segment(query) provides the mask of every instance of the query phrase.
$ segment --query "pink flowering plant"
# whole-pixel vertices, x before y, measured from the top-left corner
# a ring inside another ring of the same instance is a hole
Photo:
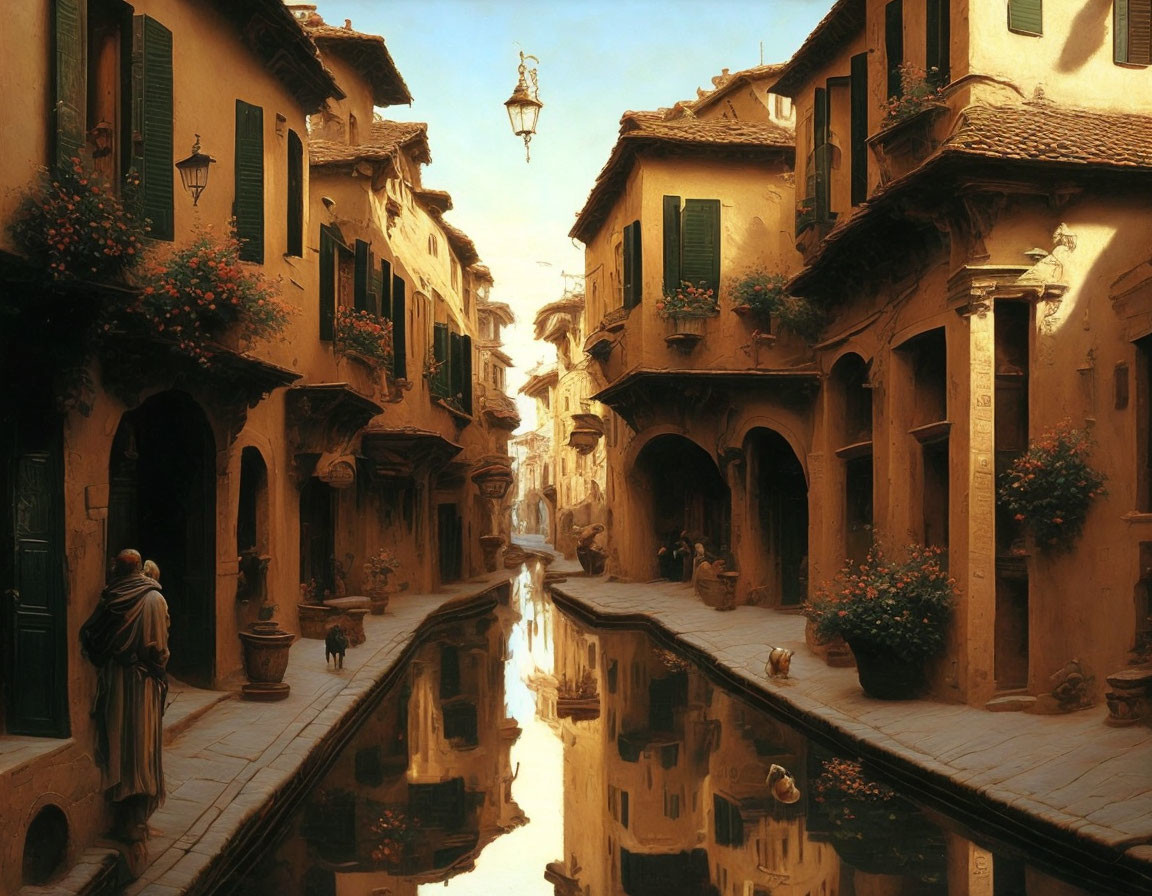
[[[129,201],[122,200],[110,184],[98,174],[87,169],[79,158],[73,158],[69,167],[51,171],[43,170],[34,186],[24,195],[9,224],[9,230],[16,245],[54,280],[88,280],[106,282],[120,279],[124,272],[140,260],[147,223],[132,211],[131,194],[140,181],[133,173],[127,177],[124,189]]]
[[[342,307],[337,310],[335,325],[335,338],[334,343],[337,350],[343,353],[355,353],[374,365],[389,364],[393,356],[393,325],[391,321],[369,311]]]
[[[763,328],[771,330],[771,321],[790,330],[810,342],[817,338],[825,322],[825,316],[822,310],[808,299],[788,294],[785,288],[789,277],[780,273],[769,273],[756,268],[734,282],[729,290],[735,309],[753,313]]]
[[[939,104],[943,102],[943,87],[938,85],[940,71],[934,67],[926,70],[910,63],[903,63],[899,67],[901,86],[901,95],[889,98],[883,107],[884,114],[881,124],[881,128],[890,127],[914,116],[923,110]]]
[[[387,584],[389,576],[400,568],[401,564],[398,558],[387,548],[381,548],[368,557],[364,564],[363,569],[365,576],[370,580],[370,584],[380,586]]]
[[[888,650],[908,659],[932,657],[943,649],[956,595],[956,585],[942,564],[943,549],[913,544],[905,548],[901,559],[890,557],[877,545],[873,546],[862,564],[846,563],[834,581],[820,589],[804,606],[804,613],[814,624],[818,637],[825,640],[839,636],[846,640]]]
[[[1041,551],[1066,551],[1080,534],[1088,510],[1095,499],[1106,494],[1104,475],[1088,465],[1091,441],[1084,431],[1071,428],[1069,420],[1045,433],[1031,444],[999,478],[998,497],[1003,507],[1030,530]]]
[[[666,292],[661,300],[656,303],[657,312],[664,318],[691,317],[708,316],[716,313],[718,309],[715,290],[702,282],[697,286],[685,281],[671,292]]]
[[[114,313],[104,329],[145,327],[161,338],[173,340],[177,350],[204,365],[209,365],[216,350],[219,338],[229,331],[234,332],[243,340],[267,338],[280,333],[287,324],[292,310],[278,297],[275,284],[263,275],[259,267],[242,263],[239,257],[239,244],[235,237],[220,238],[205,230],[196,233],[190,244],[165,256],[157,256],[147,262],[138,278],[140,286],[139,300],[132,306]]]

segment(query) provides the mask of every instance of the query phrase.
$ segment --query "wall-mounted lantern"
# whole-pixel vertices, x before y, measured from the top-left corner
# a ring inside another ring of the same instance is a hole
[[[210,164],[216,161],[213,157],[200,152],[200,135],[196,134],[194,144],[192,148],[192,155],[174,164],[180,174],[183,187],[193,195],[193,206],[197,205],[199,197],[207,185]]]

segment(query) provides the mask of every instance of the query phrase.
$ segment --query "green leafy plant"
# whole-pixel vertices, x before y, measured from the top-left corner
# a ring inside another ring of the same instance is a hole
[[[335,346],[338,351],[345,353],[353,352],[377,366],[391,363],[393,355],[393,322],[369,311],[340,307],[337,312],[335,323]]]
[[[751,271],[733,283],[730,289],[734,309],[754,315],[765,328],[773,321],[810,342],[817,338],[826,320],[825,312],[808,299],[788,294],[785,288],[789,277],[780,273],[770,273],[757,269]]]
[[[368,557],[363,566],[364,573],[372,585],[382,586],[387,584],[389,576],[400,568],[401,564],[398,558],[389,550],[385,548],[381,548]]]
[[[846,563],[834,581],[817,592],[804,606],[804,613],[814,624],[817,636],[824,639],[840,636],[850,643],[855,642],[889,650],[907,659],[932,657],[943,649],[956,593],[955,583],[941,565],[942,549],[912,544],[904,549],[904,559],[891,559],[875,544],[861,564]]]
[[[140,290],[138,300],[130,306],[112,310],[104,328],[142,329],[174,342],[177,351],[207,366],[216,352],[218,340],[227,332],[235,333],[242,340],[267,338],[283,331],[292,311],[278,296],[275,285],[256,267],[239,261],[239,244],[235,237],[219,238],[208,229],[195,232],[191,243],[168,254],[155,256],[146,263],[139,277]]]
[[[55,280],[90,280],[106,282],[117,280],[142,257],[142,241],[147,231],[147,223],[132,212],[131,194],[140,181],[133,172],[126,179],[124,190],[127,198],[123,201],[104,178],[86,168],[79,158],[72,158],[70,167],[50,171],[42,170],[36,183],[23,197],[8,227],[13,239],[33,263],[43,268]]]
[[[1059,427],[1043,434],[999,477],[998,498],[1016,520],[1028,527],[1041,551],[1067,550],[1081,532],[1087,512],[1093,501],[1107,492],[1104,488],[1105,476],[1088,464],[1091,442],[1085,431],[1073,429],[1066,420]]]
[[[661,301],[656,303],[656,309],[660,316],[666,319],[680,317],[709,316],[718,311],[715,290],[703,284],[695,285],[684,282],[672,292],[666,292]]]
[[[890,127],[915,115],[927,108],[937,105],[943,101],[943,88],[938,85],[940,74],[938,69],[934,67],[925,70],[911,63],[903,63],[898,68],[900,74],[901,94],[889,98],[883,107],[884,111],[881,128]]]

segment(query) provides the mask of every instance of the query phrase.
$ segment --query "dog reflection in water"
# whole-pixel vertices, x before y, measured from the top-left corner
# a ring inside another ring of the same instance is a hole
[[[778,764],[771,764],[766,782],[771,790],[773,797],[781,803],[792,804],[799,800],[801,795],[790,772]]]

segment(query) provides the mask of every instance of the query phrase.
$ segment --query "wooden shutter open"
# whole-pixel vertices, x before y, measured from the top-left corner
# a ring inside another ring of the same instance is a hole
[[[288,256],[303,257],[303,143],[296,132],[290,129],[288,133],[287,154],[287,186],[288,190],[286,216],[287,220],[287,233],[286,248]]]
[[[368,310],[369,274],[369,246],[367,242],[357,239],[354,245],[354,271],[353,304],[354,309],[358,311]]]
[[[868,136],[868,116],[867,53],[862,53],[851,57],[850,114],[850,142],[851,202],[854,207],[867,199],[868,181],[868,150],[866,141]]]
[[[1009,0],[1008,7],[1008,29],[1014,32],[1033,35],[1043,35],[1043,19],[1042,0]]]
[[[461,394],[463,410],[471,416],[473,409],[473,390],[472,386],[473,358],[472,338],[467,335],[462,335],[460,340],[461,344],[462,374],[461,372],[462,390]]]
[[[462,346],[460,334],[453,332],[449,332],[449,374],[450,398],[455,399],[463,396],[463,361]]]
[[[642,267],[640,255],[641,244],[640,237],[640,222],[636,221],[624,227],[623,236],[623,307],[631,308],[640,303],[641,290],[640,285],[642,274]]]
[[[887,76],[887,98],[898,97],[903,95],[900,73],[900,67],[903,63],[903,29],[902,0],[891,0],[885,7],[885,41]]]
[[[714,290],[714,294],[718,295],[720,272],[720,200],[686,199],[681,217],[681,276],[683,281],[695,286],[703,286]]]
[[[235,175],[235,197],[234,212],[236,231],[241,246],[239,255],[241,259],[260,263],[264,262],[264,179],[263,108],[236,100]]]
[[[1152,0],[1114,0],[1114,61],[1121,64],[1146,65],[1152,63]]]
[[[681,196],[663,196],[663,289],[666,294],[672,292],[681,285],[680,230],[680,218]]]
[[[134,16],[133,23],[132,81],[132,126],[133,134],[132,165],[140,179],[140,206],[142,214],[150,220],[149,236],[156,239],[170,240],[174,238],[173,204],[174,176],[172,34],[167,28],[148,16]]]
[[[932,84],[941,85],[947,84],[950,79],[950,11],[949,0],[926,0],[926,72]]]
[[[54,53],[55,57],[53,111],[54,124],[53,157],[57,167],[67,170],[71,169],[71,159],[80,157],[80,149],[84,142],[85,76],[84,65],[85,43],[80,0],[57,0],[54,4]]]
[[[432,393],[434,397],[447,397],[449,388],[449,370],[450,356],[448,327],[446,323],[433,323],[433,357],[441,365],[431,380]]]
[[[816,88],[814,92],[813,127],[813,193],[816,217],[818,221],[827,221],[830,217],[830,185],[831,158],[833,147],[829,139],[830,135],[829,120],[830,122],[829,91],[825,88]]]
[[[407,324],[406,301],[406,283],[399,275],[393,275],[392,279],[391,302],[393,329],[393,376],[397,379],[407,379],[406,356],[406,328]]]
[[[381,285],[379,293],[378,313],[389,320],[393,320],[392,295],[392,289],[393,279],[391,262],[383,258],[380,263],[380,281]]]
[[[338,249],[336,239],[327,225],[321,225],[320,232],[319,271],[319,339],[330,340],[334,339],[336,254]]]

